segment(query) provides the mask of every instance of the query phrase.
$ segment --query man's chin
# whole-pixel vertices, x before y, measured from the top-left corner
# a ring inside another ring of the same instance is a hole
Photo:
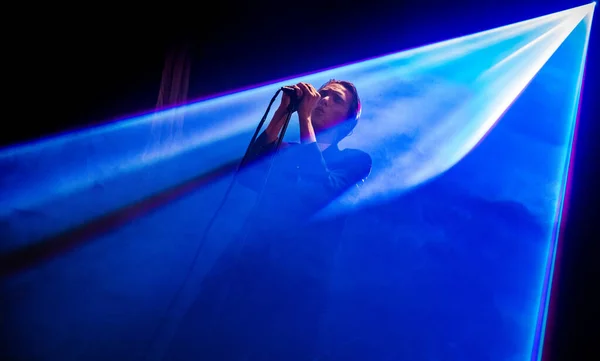
[[[323,127],[322,123],[320,119],[317,119],[312,121],[313,128],[315,132],[322,132],[324,127]]]

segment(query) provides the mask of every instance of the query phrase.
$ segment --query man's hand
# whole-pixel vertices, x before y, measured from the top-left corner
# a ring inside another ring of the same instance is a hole
[[[315,137],[314,130],[311,123],[311,114],[313,110],[317,105],[320,99],[320,95],[314,87],[307,83],[301,82],[293,86],[296,91],[296,96],[301,99],[298,109],[298,114],[300,123],[301,137],[303,142],[307,142],[315,141]],[[283,92],[281,102],[266,130],[267,139],[270,143],[277,138],[282,127],[285,119],[291,99],[286,93]]]
[[[290,97],[287,93],[283,92],[282,91],[282,96],[280,104],[277,110],[276,109],[276,113],[280,114],[284,114],[288,112],[288,107],[291,101]],[[296,90],[296,96],[299,98],[303,97],[302,96],[302,90],[296,85],[290,87],[293,88]]]
[[[320,95],[318,92],[310,83],[301,82],[291,87],[296,90],[296,95],[301,101],[298,108],[298,115],[301,117],[307,118],[311,116],[312,111],[317,105],[320,99]],[[291,100],[289,96],[283,92],[281,102],[277,110],[278,113],[283,114],[286,112]]]
[[[300,82],[296,86],[301,90],[301,94],[302,98],[298,108],[298,114],[301,121],[309,121],[313,110],[317,105],[321,97],[317,90],[309,83]]]
[[[308,143],[312,143],[316,142],[316,135],[312,123],[311,115],[313,110],[317,105],[321,97],[317,90],[311,85],[307,83],[301,83],[297,84],[302,92],[302,98],[298,108],[298,112],[300,127],[301,142],[305,144]]]
[[[268,143],[274,142],[277,139],[282,128],[284,124],[286,116],[288,113],[288,107],[291,101],[290,96],[283,91],[281,101],[279,106],[276,110],[265,131]],[[296,96],[301,98],[302,94],[302,90],[298,86],[294,85],[293,87],[296,91]]]

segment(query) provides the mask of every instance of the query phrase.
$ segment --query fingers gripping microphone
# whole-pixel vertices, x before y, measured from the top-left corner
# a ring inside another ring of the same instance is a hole
[[[285,86],[280,89],[284,92],[284,93],[290,97],[290,104],[288,105],[288,109],[291,113],[292,112],[296,111],[301,100],[301,99],[302,98],[297,96],[296,89],[290,86]]]
[[[280,89],[284,92],[284,93],[291,97],[295,97],[296,95],[296,91],[293,87],[289,86],[285,86]]]

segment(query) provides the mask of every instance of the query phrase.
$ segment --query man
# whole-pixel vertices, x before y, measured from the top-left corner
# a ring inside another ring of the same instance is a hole
[[[331,264],[343,224],[334,221],[314,226],[307,221],[310,216],[366,177],[371,170],[371,158],[367,153],[352,149],[339,150],[338,145],[356,126],[361,111],[360,100],[354,85],[345,81],[331,80],[318,90],[308,83],[299,83],[293,86],[300,101],[297,111],[300,129],[300,144],[282,143],[282,148],[276,153],[271,166],[269,156],[273,155],[277,139],[286,118],[290,97],[284,94],[279,107],[265,130],[257,139],[250,151],[245,170],[239,176],[239,181],[258,192],[257,204],[238,241],[234,242],[204,281],[200,295],[179,330],[179,334],[171,346],[170,360],[204,359],[225,360],[306,360],[316,358],[320,318],[326,308]]]
[[[346,81],[330,80],[317,91],[312,85],[302,82],[294,86],[297,97],[301,100],[297,111],[300,129],[300,144],[283,143],[270,168],[269,160],[264,159],[275,151],[276,141],[286,118],[290,97],[284,94],[278,108],[266,129],[257,139],[250,151],[247,163],[259,162],[256,164],[250,164],[248,169],[240,175],[240,182],[262,193],[256,211],[251,219],[255,227],[265,227],[272,230],[274,226],[282,230],[292,222],[301,223],[321,208],[325,206],[348,189],[367,177],[371,169],[371,158],[367,153],[354,149],[339,150],[338,143],[352,132],[360,116],[361,108],[360,100],[356,89],[352,83]],[[257,217],[262,217],[262,222],[257,223]]]

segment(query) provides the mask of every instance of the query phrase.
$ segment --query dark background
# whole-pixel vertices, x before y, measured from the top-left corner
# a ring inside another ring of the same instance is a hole
[[[424,1],[417,4],[374,0],[362,3],[311,0],[298,2],[282,1],[265,1],[244,5],[231,2],[197,2],[188,4],[160,3],[137,6],[122,3],[118,6],[92,5],[88,8],[56,7],[27,9],[20,13],[11,31],[4,35],[4,44],[8,95],[0,141],[0,145],[7,146],[111,121],[153,109],[156,103],[166,51],[172,46],[183,42],[191,46],[192,60],[189,98],[194,99],[271,80],[303,73],[472,33],[585,4],[579,1],[537,1],[527,0],[471,1],[463,0],[450,2]],[[598,329],[598,251],[598,193],[595,172],[599,134],[592,108],[595,92],[592,88],[597,74],[597,23],[592,27],[571,184],[571,196],[559,263],[560,273],[554,284],[553,323],[550,350],[552,360],[572,360],[595,359]]]

